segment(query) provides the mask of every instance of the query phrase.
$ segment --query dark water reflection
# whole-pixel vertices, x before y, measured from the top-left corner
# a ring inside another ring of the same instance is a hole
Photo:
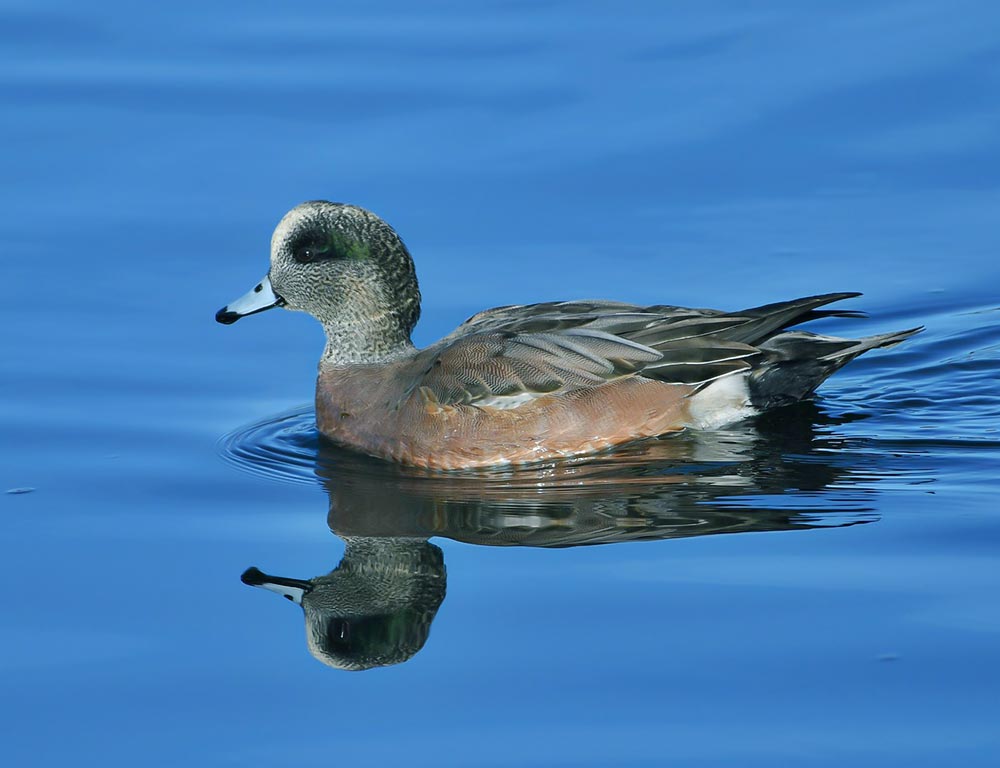
[[[802,403],[724,430],[708,433],[693,432],[639,444],[605,455],[526,468],[462,473],[436,473],[400,467],[338,449],[315,436],[310,411],[299,411],[243,429],[225,440],[224,454],[241,467],[282,479],[309,479],[309,467],[328,495],[327,525],[346,545],[342,561],[327,574],[308,579],[268,575],[254,567],[244,572],[243,582],[275,591],[303,607],[309,651],[320,661],[337,668],[356,670],[405,662],[423,647],[447,589],[443,551],[428,540],[434,536],[482,546],[566,547],[746,532],[785,531],[875,522],[873,499],[879,478],[912,472],[913,459],[865,449],[864,443],[824,434],[827,429],[851,421],[850,416],[832,417],[813,403]]]

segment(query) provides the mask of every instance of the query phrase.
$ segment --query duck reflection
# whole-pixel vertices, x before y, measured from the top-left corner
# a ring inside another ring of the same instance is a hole
[[[347,544],[341,563],[328,574],[308,580],[271,576],[251,567],[242,575],[245,583],[274,591],[301,605],[304,612],[309,650],[318,660],[339,669],[358,670],[404,662],[423,647],[447,587],[442,550],[427,539],[443,537],[475,545],[561,547],[754,531],[779,531],[855,524],[873,520],[870,505],[871,481],[891,470],[879,454],[853,450],[845,441],[816,431],[830,421],[810,402],[728,430],[688,434],[639,444],[612,454],[529,468],[445,474],[410,469],[359,456],[322,443],[314,467],[329,496],[328,525]]]

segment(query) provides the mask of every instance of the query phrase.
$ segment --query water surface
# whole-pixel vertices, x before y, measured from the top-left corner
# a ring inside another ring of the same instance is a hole
[[[3,255],[2,490],[2,526],[8,587],[0,627],[4,687],[0,757],[5,765],[62,765],[91,755],[106,765],[393,765],[994,765],[1000,753],[997,469],[1000,349],[998,205],[997,10],[986,2],[846,2],[833,5],[704,3],[681,9],[658,3],[377,3],[348,8],[242,3],[84,6],[53,0],[0,7],[1,251]],[[270,229],[290,206],[312,197],[348,201],[375,209],[400,232],[415,256],[425,302],[416,342],[431,343],[475,311],[500,304],[587,297],[734,309],[823,291],[860,290],[871,320],[824,320],[817,331],[860,335],[925,324],[921,337],[857,361],[828,382],[816,402],[711,435],[690,435],[548,470],[474,478],[429,478],[321,447],[308,411],[322,333],[308,317],[275,311],[224,329],[211,316],[264,274]],[[397,663],[351,674],[317,661],[307,646],[301,609],[239,582],[247,567],[302,580],[328,576],[345,560],[344,537],[360,543],[347,564],[381,588],[324,626],[337,649]]]

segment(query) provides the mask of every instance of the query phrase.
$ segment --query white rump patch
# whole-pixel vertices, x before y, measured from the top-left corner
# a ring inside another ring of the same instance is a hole
[[[751,406],[746,373],[737,373],[716,380],[691,397],[689,401],[690,426],[700,429],[714,429],[755,415],[757,411]]]

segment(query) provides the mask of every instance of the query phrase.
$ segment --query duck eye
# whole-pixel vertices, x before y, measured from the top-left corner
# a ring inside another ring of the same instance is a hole
[[[304,245],[296,248],[293,252],[293,257],[296,262],[303,263],[308,263],[313,261],[316,259],[320,252],[314,245]]]
[[[294,243],[291,250],[293,259],[298,263],[306,264],[322,260],[353,258],[362,258],[367,255],[368,251],[367,247],[337,232],[326,234],[310,234],[301,238],[298,242]]]

